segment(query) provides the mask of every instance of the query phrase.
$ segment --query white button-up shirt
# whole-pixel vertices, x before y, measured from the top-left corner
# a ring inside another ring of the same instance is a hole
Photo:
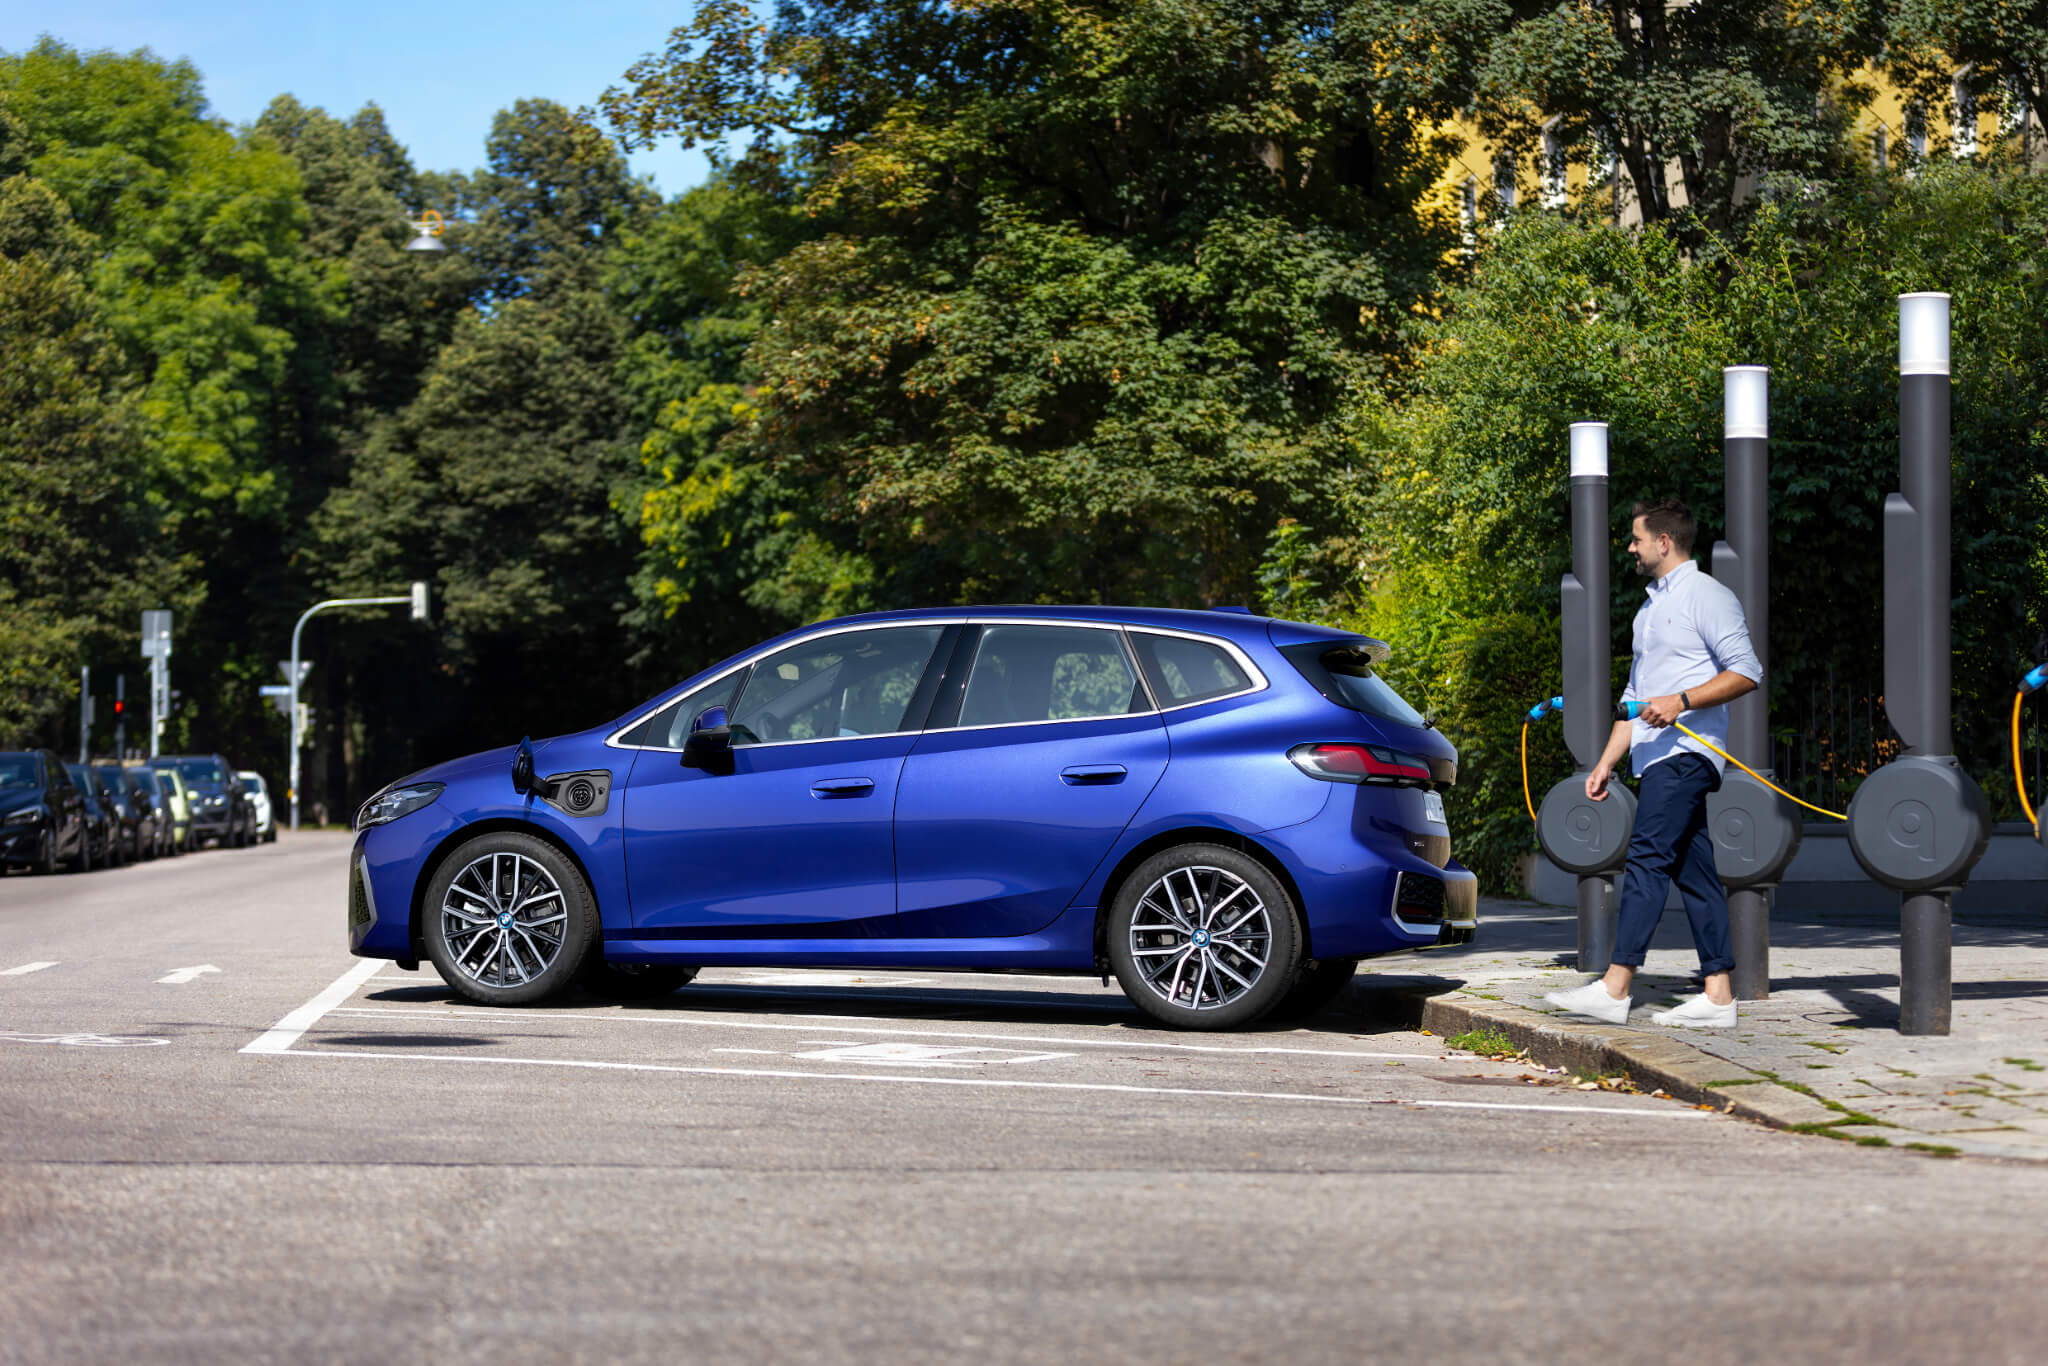
[[[1622,701],[1644,701],[1656,696],[1671,696],[1701,686],[1723,671],[1731,671],[1761,685],[1763,670],[1753,648],[1742,609],[1733,592],[1700,570],[1695,562],[1687,560],[1647,587],[1647,600],[1634,619],[1632,667]],[[1724,759],[1673,726],[1656,727],[1638,718],[1632,725],[1630,752],[1632,770],[1639,778],[1650,766],[1684,752],[1699,754],[1724,771]],[[1688,711],[1679,720],[1723,749],[1728,745],[1729,708],[1725,704]]]

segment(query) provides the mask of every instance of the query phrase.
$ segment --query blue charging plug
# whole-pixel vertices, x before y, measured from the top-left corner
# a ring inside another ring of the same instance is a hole
[[[1644,704],[1638,701],[1625,701],[1616,704],[1614,715],[1617,720],[1633,721],[1639,717]]]
[[[1530,721],[1540,720],[1549,712],[1560,711],[1564,704],[1563,696],[1556,696],[1538,704],[1530,709],[1527,714]]]
[[[2021,682],[2019,690],[2024,693],[2031,693],[2048,684],[2048,662],[2036,666],[2025,675]]]

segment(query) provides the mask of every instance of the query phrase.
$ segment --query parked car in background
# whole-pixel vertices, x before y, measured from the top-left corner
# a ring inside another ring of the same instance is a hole
[[[169,816],[154,789],[145,783],[145,777],[153,775],[147,770],[114,762],[95,763],[95,770],[106,784],[123,794],[134,816],[134,858],[153,859],[165,852],[169,838]]]
[[[126,772],[116,761],[102,760],[91,763],[90,769],[97,782],[105,789],[120,815],[121,843],[125,858],[131,862],[142,862],[153,853],[150,837],[154,821],[154,806],[139,795],[127,780]]]
[[[1477,879],[1454,860],[1442,793],[1457,779],[1457,750],[1376,673],[1390,647],[1344,630],[1223,611],[1016,607],[885,613],[817,623],[737,655],[603,726],[470,756],[414,773],[375,794],[358,813],[347,911],[353,953],[433,964],[455,992],[488,1005],[538,1001],[576,981],[616,995],[658,994],[688,982],[701,965],[1002,969],[1115,976],[1137,1008],[1169,1026],[1209,1030],[1317,1010],[1346,985],[1361,958],[1469,941],[1478,923]]]
[[[90,867],[91,852],[84,798],[56,755],[46,750],[0,751],[0,866],[19,866],[54,874],[61,865],[82,872]]]
[[[124,861],[119,810],[88,764],[67,762],[63,767],[84,799],[91,849],[91,862],[103,866],[117,866]]]
[[[259,773],[244,770],[237,773],[251,801],[254,811],[256,836],[263,842],[270,843],[277,841],[277,831],[274,809],[265,782]]]
[[[162,791],[170,812],[172,827],[172,853],[183,853],[197,847],[191,818],[193,795],[175,768],[152,768],[151,771]]]
[[[210,839],[222,847],[243,847],[254,842],[254,809],[231,765],[219,754],[159,756],[149,762],[161,771],[175,771],[188,789],[192,848],[204,841]]]

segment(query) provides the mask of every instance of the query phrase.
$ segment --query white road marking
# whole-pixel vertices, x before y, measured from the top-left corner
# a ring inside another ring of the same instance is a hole
[[[1315,1049],[1276,1046],[1230,1047],[1162,1042],[1138,1035],[1116,1039],[1094,1039],[903,1028],[850,1026],[839,1023],[844,1019],[867,1017],[807,1016],[807,1023],[786,1024],[713,1018],[700,1013],[645,1015],[551,1012],[522,1012],[498,1008],[448,1009],[429,1007],[346,1007],[335,1012],[352,1014],[543,1019],[558,1023],[572,1020],[602,1023],[649,1023],[749,1030],[816,1033],[820,1023],[829,1022],[839,1033],[969,1040],[1002,1043],[1031,1043],[1073,1047],[1112,1048],[1138,1052],[1165,1051],[1247,1056],[1268,1055],[1411,1061],[1433,1056],[1429,1053]]]
[[[283,1053],[308,1029],[327,1013],[349,998],[362,983],[377,973],[383,965],[381,960],[365,959],[358,962],[312,999],[288,1014],[275,1026],[243,1049],[243,1053],[265,1054]]]
[[[38,961],[0,971],[0,976],[20,976],[46,969],[59,965],[57,961]]]
[[[253,1044],[243,1050],[299,1059],[334,1059],[380,1061],[422,1061],[455,1064],[478,1064],[752,1078],[1094,1092],[1145,1095],[1223,1098],[1346,1106],[1389,1106],[1535,1112],[1566,1116],[1592,1114],[1688,1120],[1711,1119],[1711,1113],[1691,1110],[1557,1104],[1531,1104],[1335,1096],[1298,1093],[1140,1086],[1123,1084],[1037,1081],[930,1075],[898,1076],[874,1073],[818,1073],[792,1070],[668,1065],[583,1060],[541,1059],[469,1054],[374,1052],[321,1049],[258,1048]]]
[[[870,1064],[894,1064],[920,1066],[963,1067],[979,1064],[1018,1064],[1075,1057],[1072,1053],[1031,1052],[972,1045],[935,1045],[898,1042],[846,1043],[841,1042],[790,1055],[799,1059]],[[970,1056],[1008,1052],[1017,1056],[1003,1057]]]
[[[187,984],[204,974],[219,974],[222,970],[211,964],[176,969],[156,980],[158,984]]]
[[[90,1033],[36,1034],[8,1032],[0,1032],[0,1041],[23,1043],[94,1047],[133,1047],[166,1045],[169,1040],[140,1036],[109,1036]]]

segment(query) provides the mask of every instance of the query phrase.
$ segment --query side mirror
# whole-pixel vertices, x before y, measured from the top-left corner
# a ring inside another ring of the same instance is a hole
[[[721,724],[693,730],[686,739],[680,757],[681,767],[698,769],[712,775],[730,775],[734,770],[731,728]]]

